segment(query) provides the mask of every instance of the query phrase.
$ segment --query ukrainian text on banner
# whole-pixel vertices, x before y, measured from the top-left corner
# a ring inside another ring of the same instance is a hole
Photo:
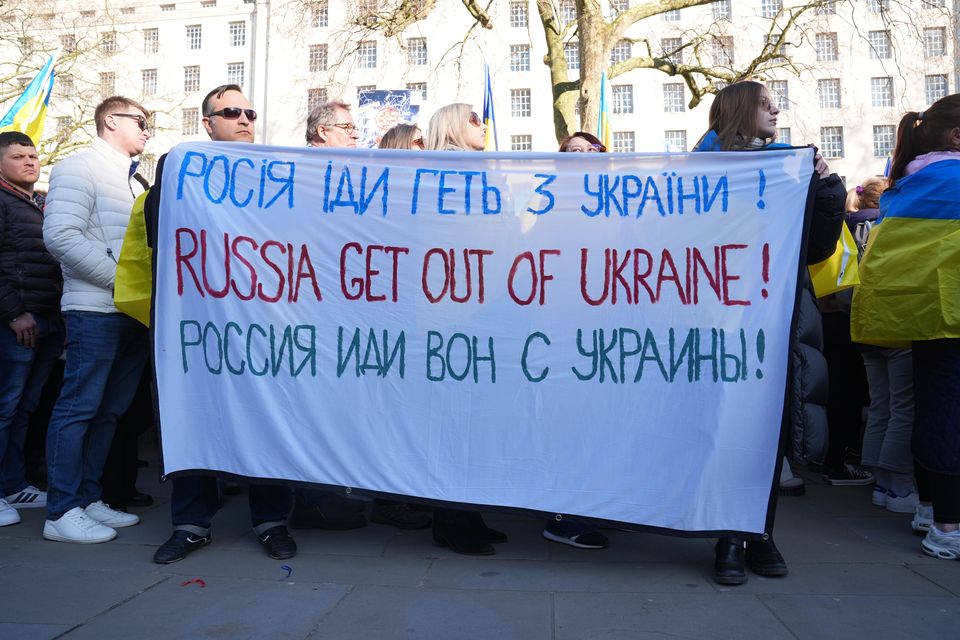
[[[166,158],[156,250],[155,349],[165,473],[203,468],[247,476],[323,483],[457,502],[518,507],[691,531],[763,531],[776,461],[805,203],[812,170],[811,150],[675,155],[434,153],[280,148],[240,144],[178,145]]]

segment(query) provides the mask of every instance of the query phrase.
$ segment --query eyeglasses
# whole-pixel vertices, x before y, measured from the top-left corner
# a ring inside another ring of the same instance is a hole
[[[238,119],[242,113],[246,116],[248,120],[253,121],[257,120],[257,112],[252,109],[244,109],[236,107],[227,107],[211,113],[206,117],[220,116],[229,120]]]
[[[475,126],[482,126],[482,120],[480,116],[475,112],[471,112],[469,118],[469,122]]]
[[[601,152],[602,150],[602,146],[597,144],[592,144],[587,147],[570,147],[566,150],[567,152],[584,153],[584,152],[588,153]]]
[[[356,124],[352,123],[329,123],[320,125],[324,127],[335,127],[340,129],[344,131],[349,134],[357,130]]]
[[[776,109],[776,104],[765,97],[761,97],[759,103],[760,109],[763,111],[770,112]]]
[[[140,115],[121,113],[114,113],[110,115],[118,117],[123,117],[133,119],[135,119],[140,130],[143,131],[147,130],[148,126],[148,122],[144,116]]]

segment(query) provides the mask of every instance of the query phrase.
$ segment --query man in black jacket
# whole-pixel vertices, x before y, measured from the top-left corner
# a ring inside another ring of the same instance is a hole
[[[62,281],[59,263],[48,253],[43,240],[43,197],[33,190],[40,174],[40,162],[32,139],[20,132],[0,132],[0,322],[0,403],[0,527],[21,521],[16,509],[46,507],[46,493],[27,483],[23,448],[29,417],[36,407],[46,380],[63,347],[64,331],[59,311]]]

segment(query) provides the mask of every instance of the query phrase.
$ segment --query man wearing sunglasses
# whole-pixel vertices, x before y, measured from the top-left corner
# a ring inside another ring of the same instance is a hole
[[[155,551],[154,562],[161,564],[169,564],[183,559],[186,555],[211,542],[211,521],[219,508],[222,488],[219,480],[212,476],[185,476],[172,478],[171,511],[174,534]],[[253,530],[270,558],[285,559],[294,557],[298,547],[285,526],[286,516],[291,509],[292,497],[290,488],[282,485],[253,485],[249,487],[249,506]],[[221,85],[207,94],[202,103],[203,123],[210,138],[216,142],[254,142],[256,115],[239,85]],[[161,187],[159,179],[146,200],[145,214],[156,215]],[[164,156],[158,166],[158,179],[162,174]]]
[[[330,101],[322,103],[314,108],[308,116],[305,137],[308,146],[320,147],[356,148],[359,133],[349,110],[351,106],[341,101]]]
[[[50,418],[47,441],[48,486],[47,517],[42,536],[49,540],[76,543],[101,543],[117,537],[115,529],[138,524],[138,516],[114,510],[102,502],[100,480],[118,420],[131,404],[147,359],[147,332],[139,322],[118,311],[113,302],[113,289],[118,257],[135,198],[145,189],[133,158],[141,154],[151,135],[148,125],[149,112],[138,102],[116,95],[97,105],[94,115],[97,135],[90,147],[58,163],[52,170],[43,226],[46,248],[61,264],[64,282],[61,304],[67,331],[64,383]]]

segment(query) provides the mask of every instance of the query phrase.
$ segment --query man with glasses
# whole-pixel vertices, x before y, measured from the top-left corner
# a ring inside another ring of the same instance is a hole
[[[350,105],[338,100],[322,103],[313,109],[308,116],[305,137],[308,146],[317,147],[325,147],[356,148],[359,134],[350,111]]]
[[[214,476],[178,476],[173,479],[171,506],[174,534],[155,551],[154,562],[161,564],[169,564],[183,559],[186,555],[210,542],[211,521],[219,508],[223,484]],[[275,559],[292,558],[298,550],[284,523],[292,502],[290,487],[280,485],[254,485],[249,486],[249,506],[253,530],[269,556]],[[256,114],[239,86],[230,84],[217,87],[207,94],[202,103],[203,125],[212,140],[218,142],[254,142]],[[158,180],[148,197],[145,208],[148,215],[156,215],[159,206],[163,157],[158,166]]]
[[[52,172],[43,225],[43,236],[47,249],[61,264],[64,282],[61,304],[67,332],[64,384],[50,418],[47,441],[48,486],[47,517],[42,536],[49,540],[76,543],[101,543],[117,537],[115,529],[138,524],[138,516],[114,510],[102,502],[100,479],[120,415],[126,411],[132,401],[148,356],[146,330],[139,322],[122,313],[113,305],[113,289],[118,257],[135,198],[145,189],[132,158],[140,155],[151,135],[148,125],[149,112],[138,102],[116,95],[97,105],[94,115],[97,135],[90,147],[58,163]]]

